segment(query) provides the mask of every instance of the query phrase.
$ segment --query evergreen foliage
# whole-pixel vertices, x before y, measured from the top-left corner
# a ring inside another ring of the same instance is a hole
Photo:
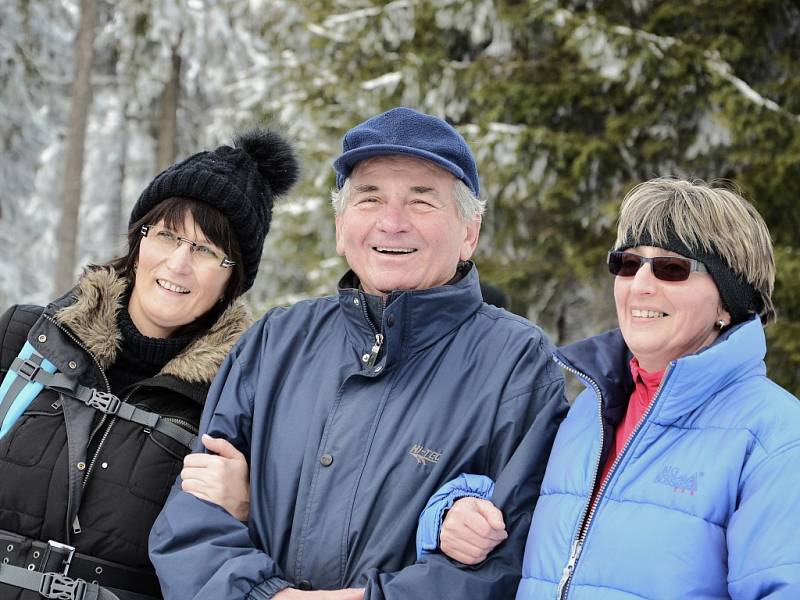
[[[330,142],[365,116],[403,103],[445,117],[459,127],[475,149],[481,167],[483,192],[489,203],[477,260],[483,278],[502,287],[510,297],[512,309],[541,324],[561,344],[615,325],[610,280],[604,266],[605,253],[613,243],[616,213],[624,193],[638,182],[663,174],[709,181],[723,178],[738,186],[763,214],[773,234],[778,263],[777,302],[780,324],[768,329],[770,375],[796,393],[800,390],[800,287],[797,234],[800,229],[799,183],[800,103],[800,11],[794,3],[774,0],[694,2],[550,2],[541,0],[493,2],[486,0],[419,2],[399,1],[386,3],[304,2],[304,18],[313,36],[283,37],[283,43],[307,55],[300,76],[293,80],[319,112],[308,114],[317,128],[316,149]],[[333,251],[329,224],[315,238],[306,227],[297,235],[291,224],[276,229],[283,251],[301,247],[315,263]],[[308,292],[332,287],[333,279],[321,278]],[[328,273],[340,273],[341,264],[327,261]],[[332,185],[332,176],[315,180],[316,194],[321,182]],[[335,156],[337,147],[329,145],[322,158]]]
[[[303,161],[303,181],[292,196],[277,206],[258,281],[249,296],[257,311],[307,296],[332,293],[345,265],[335,254],[329,192],[335,183],[330,163],[339,152],[339,137],[354,124],[391,106],[408,105],[449,119],[465,136],[477,154],[488,207],[476,260],[483,279],[501,287],[511,299],[511,309],[541,324],[561,344],[616,326],[610,280],[603,261],[613,241],[617,209],[626,191],[641,181],[660,175],[730,180],[756,205],[771,229],[779,268],[775,296],[780,321],[767,329],[769,375],[796,394],[800,393],[800,38],[800,7],[791,0],[440,0],[318,0],[203,3],[189,0],[132,0],[115,7],[101,42],[114,49],[117,83],[131,141],[124,175],[127,206],[152,175],[152,127],[158,111],[155,105],[169,73],[169,51],[176,45],[184,62],[178,141],[180,155],[229,140],[234,130],[269,120],[297,140]],[[23,71],[0,67],[4,81],[19,81]],[[0,110],[20,122],[20,111],[3,100]],[[33,94],[42,85],[35,71],[28,80]],[[13,134],[8,125],[0,128],[6,148]],[[9,23],[26,18],[19,2]],[[28,194],[32,186],[16,181],[15,193]],[[34,158],[28,149],[14,159],[21,164]],[[41,147],[44,135],[31,137]],[[38,0],[30,10],[43,10]]]

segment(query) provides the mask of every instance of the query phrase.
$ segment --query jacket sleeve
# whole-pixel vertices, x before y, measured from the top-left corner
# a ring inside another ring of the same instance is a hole
[[[800,527],[800,470],[796,467],[800,461],[800,440],[787,447],[772,453],[747,475],[740,486],[738,507],[728,523],[727,536],[729,579],[728,587],[731,598],[737,600],[800,598],[800,544],[797,540],[797,532]]]
[[[393,573],[367,572],[365,600],[403,600],[409,598],[426,599],[483,600],[487,598],[513,598],[520,578],[524,547],[534,506],[556,431],[567,410],[561,374],[556,373],[537,388],[504,401],[498,416],[492,447],[492,463],[488,473],[497,477],[491,500],[503,511],[509,537],[495,549],[485,561],[475,566],[462,565],[437,552],[424,554],[419,562]],[[433,522],[437,529],[436,538],[438,547],[438,523]]]
[[[253,545],[246,525],[237,520],[221,507],[199,499],[181,490],[179,477],[150,534],[150,557],[156,569],[165,599],[243,598],[265,600],[288,586],[276,561]],[[257,348],[261,323],[253,328],[240,341],[224,362],[210,389],[199,431],[227,439],[249,459],[251,444],[251,425],[253,410],[253,387],[246,374],[258,371],[259,354]],[[242,354],[252,358],[252,363],[243,368]]]
[[[429,500],[419,518],[416,540],[417,556],[418,561],[425,555],[436,551],[439,545],[440,532],[445,512],[450,509],[457,500],[464,497],[474,497],[484,499],[489,499],[494,489],[494,482],[487,476],[464,473],[443,485]]]

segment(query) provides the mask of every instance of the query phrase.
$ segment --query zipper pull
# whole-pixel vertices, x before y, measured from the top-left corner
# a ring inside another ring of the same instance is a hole
[[[74,534],[78,534],[82,532],[82,530],[77,513],[72,524],[72,529]]]
[[[583,543],[580,538],[575,540],[572,546],[570,558],[562,573],[562,577],[557,588],[557,599],[561,600],[564,593],[575,568],[576,564],[581,552]]]
[[[384,336],[378,332],[375,336],[375,342],[371,349],[370,353],[367,358],[366,362],[366,366],[370,368],[374,366],[378,356],[381,347],[384,340]]]

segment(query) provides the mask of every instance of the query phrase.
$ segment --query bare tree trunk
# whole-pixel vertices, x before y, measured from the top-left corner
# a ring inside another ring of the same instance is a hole
[[[118,187],[110,196],[109,238],[111,247],[111,255],[116,256],[123,254],[127,249],[125,234],[127,230],[127,222],[123,213],[124,195],[129,137],[128,118],[128,103],[126,94],[121,88],[119,93],[126,96],[121,111],[121,123],[118,142],[119,148],[119,164]]]
[[[560,302],[558,310],[558,315],[556,321],[556,345],[559,346],[566,343],[567,335],[567,311],[568,307],[566,302]]]
[[[171,74],[162,94],[158,123],[156,161],[156,171],[159,172],[165,169],[173,163],[175,159],[177,143],[177,112],[180,87],[181,58],[178,52],[179,41],[172,49]]]
[[[77,35],[75,49],[76,69],[72,87],[72,102],[66,149],[66,162],[62,184],[62,212],[57,234],[58,257],[55,284],[57,293],[65,292],[73,283],[76,258],[76,245],[82,184],[82,173],[84,162],[84,150],[88,113],[91,102],[90,75],[93,52],[93,44],[95,32],[96,10],[95,0],[81,0],[81,12],[79,30]]]

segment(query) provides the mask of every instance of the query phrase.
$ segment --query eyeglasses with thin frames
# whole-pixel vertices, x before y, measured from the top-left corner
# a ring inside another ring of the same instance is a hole
[[[155,247],[165,252],[171,252],[175,250],[183,243],[188,244],[190,251],[190,255],[195,264],[203,266],[218,266],[224,268],[229,268],[237,264],[225,256],[222,252],[211,246],[204,244],[200,244],[190,239],[180,236],[169,229],[152,225],[141,225],[141,235],[152,241]]]
[[[672,282],[686,281],[692,272],[708,272],[704,264],[694,259],[676,256],[668,256],[646,257],[633,253],[621,251],[613,251],[608,254],[607,262],[609,270],[613,275],[623,277],[633,277],[643,265],[649,263],[653,274],[657,279]]]

